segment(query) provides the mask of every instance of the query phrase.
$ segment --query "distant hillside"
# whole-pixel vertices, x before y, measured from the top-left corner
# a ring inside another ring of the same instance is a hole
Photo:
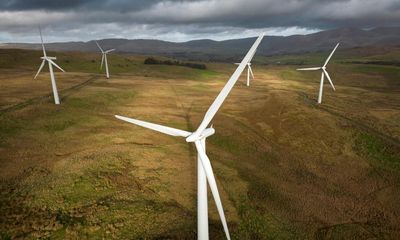
[[[337,42],[341,42],[341,49],[346,48],[364,47],[368,46],[381,47],[400,46],[400,27],[395,28],[377,28],[370,30],[363,30],[355,28],[344,28],[325,31],[307,35],[295,35],[286,37],[278,36],[266,36],[259,48],[257,54],[265,56],[324,51],[331,49]],[[149,40],[141,39],[137,40],[119,39],[105,39],[99,41],[105,49],[116,48],[119,53],[126,53],[146,55],[162,55],[170,57],[193,60],[230,61],[234,61],[245,53],[256,38],[247,38],[245,39],[236,39],[223,41],[203,40],[197,40],[180,43],[170,42],[158,40]],[[47,49],[55,51],[98,51],[98,50],[93,40],[88,42],[76,42],[54,43],[47,44]],[[0,48],[40,49],[40,44],[10,43],[5,44],[0,44]]]

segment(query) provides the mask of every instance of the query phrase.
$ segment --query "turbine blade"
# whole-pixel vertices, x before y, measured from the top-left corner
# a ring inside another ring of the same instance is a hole
[[[95,41],[96,44],[101,51],[103,54],[104,52],[102,48],[101,48],[97,41]]]
[[[115,115],[115,117],[121,120],[146,128],[169,135],[174,136],[187,137],[192,134],[191,133],[187,131],[182,130],[164,126],[147,122],[142,121],[135,119],[125,117],[117,115]]]
[[[44,43],[42,35],[41,27],[39,26],[40,37],[41,39],[42,48],[44,56],[45,58],[47,55],[45,49]]]
[[[252,77],[254,80],[254,75],[251,67],[250,64],[248,67],[250,71]]]
[[[105,51],[105,53],[109,53],[116,50],[117,49],[112,49]]]
[[[103,52],[102,57],[101,65],[100,69],[102,69],[104,63],[105,55]]]
[[[297,69],[295,70],[302,71],[312,71],[319,70],[322,68],[320,67],[313,67],[311,68],[303,68]]]
[[[43,60],[40,66],[36,75],[35,76],[34,78],[35,80],[43,68],[45,64],[46,60]]]
[[[329,56],[325,62],[323,66],[325,67],[329,62],[334,53],[338,47],[340,43],[337,43],[337,44]]]
[[[238,67],[228,81],[224,87],[214,101],[206,113],[200,125],[193,136],[195,137],[199,136],[207,127],[212,120],[215,115],[232,89],[235,84],[245,68],[251,57],[254,53],[262,40],[265,34],[261,34],[257,39],[252,46],[249,51],[243,59]]]
[[[48,59],[49,62],[57,68],[63,72],[66,72],[52,60],[50,59]]]
[[[249,62],[247,63],[251,63],[252,60],[257,50],[257,48],[253,53],[251,57],[250,58]]]
[[[323,71],[325,74],[327,78],[330,83],[330,84],[335,92],[336,90],[330,77],[327,71],[323,69]]]
[[[207,155],[206,154],[204,149],[199,140],[195,141],[195,145],[200,157],[204,170],[206,174],[209,185],[220,217],[226,236],[228,240],[230,240],[230,236],[225,216],[221,200],[215,179],[210,161]]]

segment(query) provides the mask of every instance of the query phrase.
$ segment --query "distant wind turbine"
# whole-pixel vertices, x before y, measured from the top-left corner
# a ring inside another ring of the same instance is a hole
[[[247,64],[247,81],[246,85],[249,86],[250,84],[250,74],[251,76],[254,81],[254,76],[251,66],[251,61],[253,58],[255,54],[255,52],[254,52],[249,61]],[[234,64],[238,65],[241,63],[236,63]]]
[[[326,67],[334,53],[338,47],[340,43],[337,43],[337,44],[327,59],[322,67],[304,68],[298,69],[296,70],[303,71],[313,71],[322,70],[321,77],[319,94],[318,99],[318,104],[321,104],[322,102],[323,89],[324,81],[324,76],[326,76],[328,80],[334,91],[336,90],[330,77],[326,69]]]
[[[35,80],[43,68],[47,61],[48,65],[51,79],[53,93],[54,97],[55,104],[60,104],[60,102],[56,84],[55,78],[53,70],[53,65],[57,68],[61,70],[63,72],[65,72],[61,67],[56,64],[53,60],[56,60],[56,57],[51,57],[47,56],[44,44],[42,34],[40,26],[39,29],[41,41],[43,52],[43,57],[41,57],[42,61],[42,62],[37,73],[34,78]]]
[[[102,54],[102,58],[101,65],[100,69],[102,69],[104,63],[105,63],[106,73],[106,77],[109,78],[109,71],[107,59],[107,54],[113,51],[115,51],[115,49],[112,49],[104,51],[101,47],[97,41],[95,41]]]
[[[197,229],[198,239],[205,240],[209,239],[208,228],[208,214],[207,191],[207,182],[208,182],[227,238],[230,239],[230,235],[225,217],[223,208],[216,182],[210,161],[206,153],[206,138],[214,134],[215,130],[212,125],[208,127],[213,118],[235,84],[256,50],[262,39],[265,34],[261,34],[250,49],[238,67],[214,101],[206,113],[201,123],[195,132],[191,132],[151,123],[116,115],[115,117],[121,120],[172,136],[177,136],[186,138],[186,142],[194,142],[196,148],[198,153],[198,165],[197,169],[198,173],[197,206]]]

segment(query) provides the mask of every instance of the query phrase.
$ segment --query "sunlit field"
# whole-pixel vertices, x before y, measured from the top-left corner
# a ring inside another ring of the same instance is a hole
[[[58,62],[68,73],[55,72],[62,105],[54,105],[47,68],[37,79],[33,80],[40,61],[41,51],[0,50],[0,239],[25,238],[80,239],[192,239],[196,237],[197,217],[196,205],[197,155],[195,148],[184,141],[117,120],[114,115],[122,115],[191,131],[195,130],[212,102],[237,67],[229,63],[205,63],[208,69],[202,70],[178,66],[144,65],[145,56],[109,55],[111,79],[106,79],[100,69],[100,55],[92,53],[56,53]],[[336,89],[335,93],[326,82],[322,106],[316,104],[320,77],[320,72],[297,72],[295,68],[322,64],[328,53],[266,57],[256,57],[253,66],[255,80],[246,88],[244,72],[213,121],[217,133],[208,139],[207,152],[212,163],[233,239],[399,239],[400,233],[400,68],[395,62],[400,56],[400,49],[365,51],[354,49],[349,52],[339,51],[328,68]],[[213,200],[210,196],[210,239],[226,239]]]

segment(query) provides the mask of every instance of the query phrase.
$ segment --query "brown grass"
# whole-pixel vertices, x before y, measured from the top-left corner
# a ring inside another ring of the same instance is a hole
[[[183,129],[194,130],[201,120],[207,108],[223,86],[233,66],[221,65],[221,74],[203,79],[163,78],[128,75],[118,75],[109,80],[99,78],[83,88],[69,92],[60,106],[54,106],[51,100],[41,101],[1,115],[0,170],[1,181],[0,232],[5,236],[24,238],[48,237],[57,239],[72,238],[155,238],[189,239],[196,237],[196,151],[182,139],[166,136],[116,120],[112,115],[119,114]],[[314,105],[319,80],[313,75],[299,75],[288,67],[254,67],[256,78],[249,88],[239,81],[213,121],[217,134],[209,138],[207,149],[213,165],[230,228],[235,239],[293,239],[382,238],[395,239],[400,236],[399,219],[400,172],[384,161],[379,161],[380,154],[368,155],[368,147],[357,146],[359,133],[364,132],[380,138],[392,150],[396,150],[399,139],[399,110],[398,88],[379,82],[361,73],[342,78],[337,65],[332,69],[338,91],[334,94],[326,84],[323,106]],[[9,71],[0,81],[8,90],[1,90],[1,102],[4,107],[44,94],[49,86],[48,80],[33,87],[29,74]],[[213,239],[223,239],[224,235],[211,196],[210,198],[211,234]],[[61,88],[66,88],[88,79],[91,74],[74,74],[60,76]],[[365,86],[357,84],[365,77],[368,81]],[[23,97],[11,98],[19,92],[24,93]],[[392,151],[395,160],[399,152]],[[218,70],[217,64],[211,67]]]

